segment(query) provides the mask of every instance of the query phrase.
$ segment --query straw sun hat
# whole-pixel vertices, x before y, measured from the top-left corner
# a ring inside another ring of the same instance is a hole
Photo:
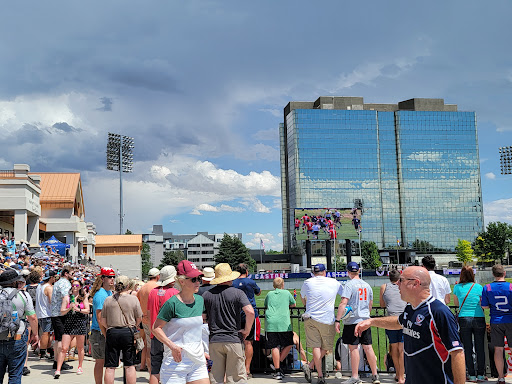
[[[234,280],[240,276],[240,272],[233,271],[228,263],[221,263],[215,266],[215,277],[211,282],[213,285],[222,283]]]

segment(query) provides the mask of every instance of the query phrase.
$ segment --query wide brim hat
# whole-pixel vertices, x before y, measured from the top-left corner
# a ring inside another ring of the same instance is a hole
[[[175,279],[177,274],[176,269],[174,266],[169,265],[164,267],[159,271],[160,277],[160,281],[157,282],[157,285],[163,287],[173,282],[175,282]]]
[[[233,271],[228,263],[221,263],[216,266],[215,267],[215,277],[210,283],[215,285],[234,280],[240,276],[240,272]]]
[[[15,270],[11,269],[8,269],[1,274],[0,275],[0,286],[8,285],[13,283],[19,280],[20,276]]]
[[[213,268],[209,267],[206,267],[202,270],[203,274],[202,280],[205,281],[209,282],[213,280],[215,277],[215,272]]]

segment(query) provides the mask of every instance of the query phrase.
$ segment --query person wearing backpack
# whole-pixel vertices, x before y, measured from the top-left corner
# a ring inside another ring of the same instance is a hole
[[[2,382],[7,371],[9,376],[8,384],[20,384],[27,351],[27,343],[28,335],[26,323],[22,320],[26,318],[31,327],[34,332],[30,340],[31,345],[37,344],[39,340],[38,333],[38,325],[36,315],[31,301],[22,296],[18,290],[14,288],[18,281],[23,278],[13,269],[9,269],[0,274],[0,382]]]

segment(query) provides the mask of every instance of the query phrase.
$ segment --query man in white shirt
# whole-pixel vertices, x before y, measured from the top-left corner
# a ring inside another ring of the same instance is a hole
[[[423,267],[427,269],[431,278],[430,291],[433,297],[448,305],[451,299],[451,288],[447,278],[443,276],[438,274],[434,271],[436,264],[436,262],[433,256],[430,255],[423,257],[422,262]]]
[[[312,347],[313,351],[313,360],[311,365],[304,365],[303,368],[307,382],[311,382],[311,368],[316,367],[318,374],[318,379],[317,384],[324,384],[325,380],[323,376],[321,361],[327,352],[333,350],[335,331],[334,319],[335,321],[334,307],[336,295],[342,295],[343,291],[342,284],[335,279],[326,277],[326,269],[324,264],[318,264],[313,267],[314,277],[307,279],[303,284],[301,290],[301,298],[306,308],[306,310],[303,316],[305,320],[304,324],[307,342],[308,347]]]

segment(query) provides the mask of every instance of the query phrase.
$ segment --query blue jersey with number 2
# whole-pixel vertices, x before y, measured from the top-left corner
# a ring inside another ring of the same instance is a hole
[[[512,284],[507,282],[494,282],[484,286],[482,294],[481,305],[490,308],[490,324],[512,323]]]

